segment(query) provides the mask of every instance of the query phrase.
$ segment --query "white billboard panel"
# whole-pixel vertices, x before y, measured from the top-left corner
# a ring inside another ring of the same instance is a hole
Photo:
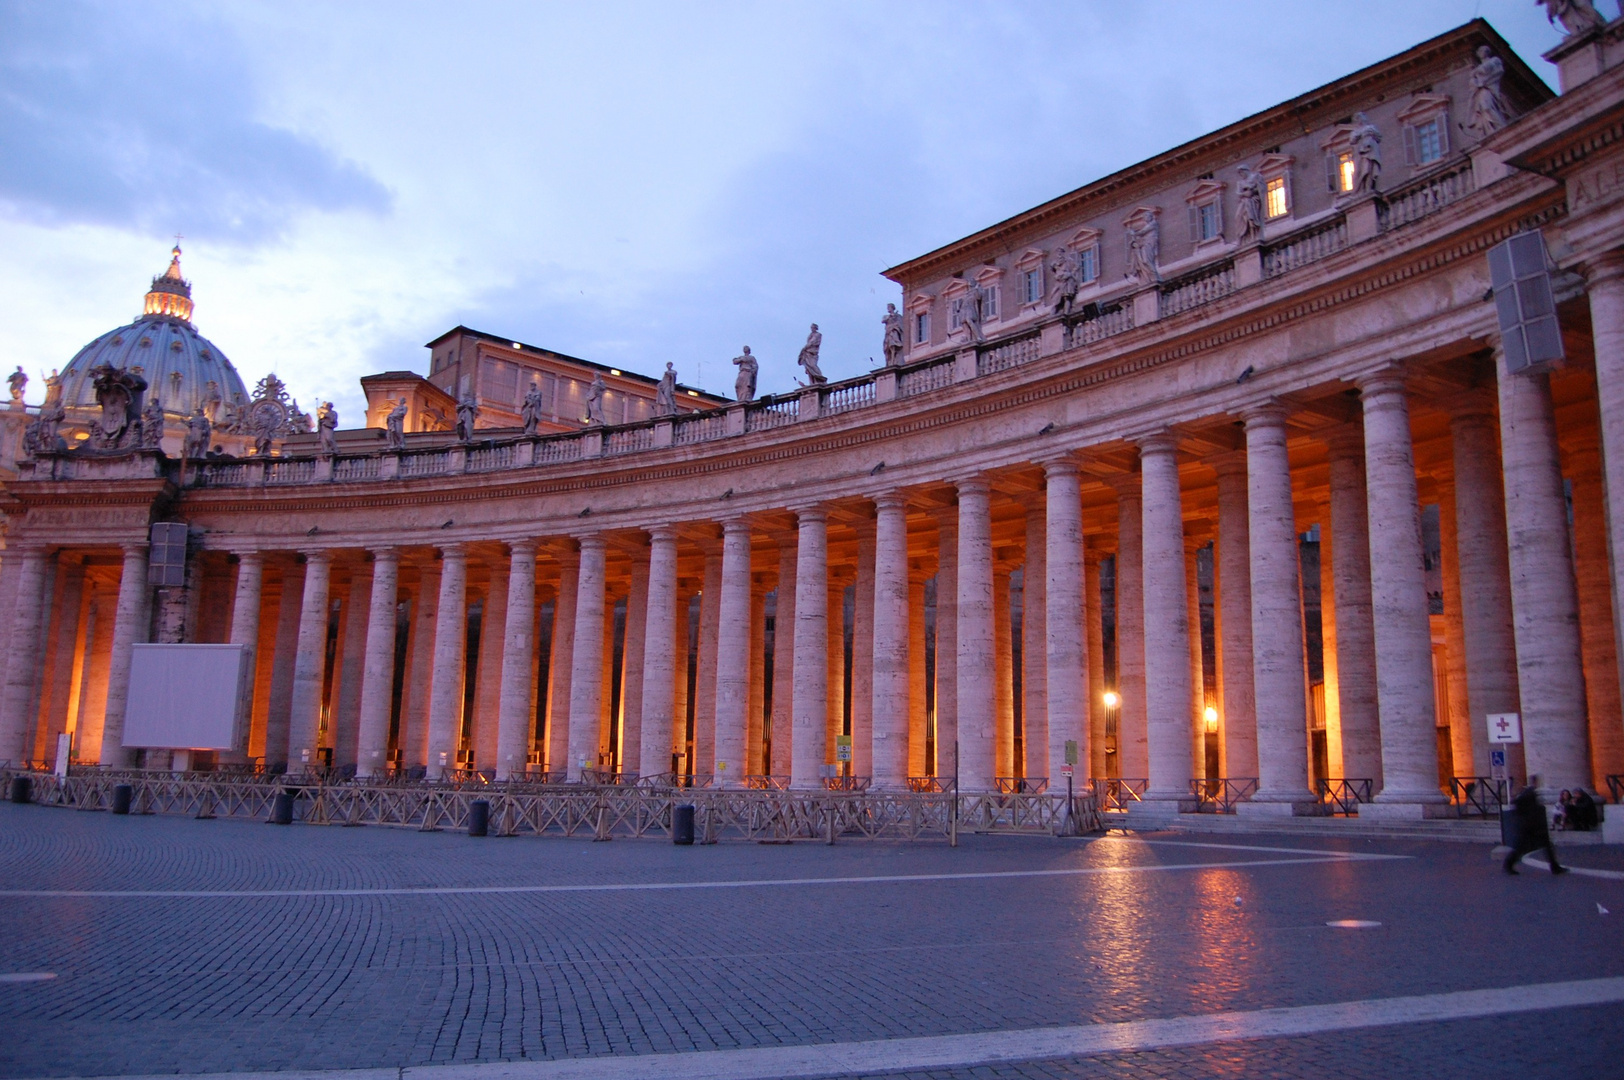
[[[250,671],[244,645],[135,644],[123,741],[125,747],[213,750],[241,749],[245,745],[246,727],[243,723]]]

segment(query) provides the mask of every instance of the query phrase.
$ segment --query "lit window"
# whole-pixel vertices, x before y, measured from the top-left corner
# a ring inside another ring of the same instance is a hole
[[[927,312],[919,312],[915,314],[914,326],[915,332],[914,339],[916,344],[924,344],[929,342],[929,317]]]
[[[1415,127],[1416,158],[1419,164],[1427,164],[1440,160],[1443,156],[1442,137],[1438,120],[1434,119]]]
[[[1284,177],[1276,177],[1267,181],[1266,190],[1266,215],[1268,219],[1272,219],[1284,216],[1290,212],[1286,181]]]
[[[1042,295],[1041,270],[1034,268],[1024,272],[1023,278],[1024,288],[1024,303],[1030,304],[1040,302]]]
[[[1098,278],[1098,246],[1088,248],[1080,252],[1079,266],[1081,281],[1086,284]]]
[[[995,285],[984,290],[981,305],[981,314],[984,319],[998,318],[998,306],[1000,289]]]
[[[1336,162],[1337,190],[1344,192],[1350,192],[1354,190],[1357,176],[1357,167],[1354,155],[1351,151],[1343,151],[1337,157]]]

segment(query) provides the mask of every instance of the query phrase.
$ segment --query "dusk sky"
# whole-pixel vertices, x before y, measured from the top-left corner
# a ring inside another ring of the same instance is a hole
[[[384,369],[428,370],[423,343],[458,323],[648,374],[673,360],[683,381],[730,390],[733,358],[746,343],[762,358],[761,392],[789,389],[809,322],[822,326],[824,370],[835,380],[865,371],[880,354],[880,316],[901,295],[880,270],[1482,16],[1550,83],[1555,70],[1538,57],[1560,39],[1534,0],[1276,0],[1257,2],[657,4],[68,3],[0,2],[0,362],[29,372],[29,402],[42,398],[42,377],[99,334],[132,319],[179,232],[200,331],[232,358],[248,385],[274,369],[306,409],[333,399],[347,427],[362,422],[359,376]]]

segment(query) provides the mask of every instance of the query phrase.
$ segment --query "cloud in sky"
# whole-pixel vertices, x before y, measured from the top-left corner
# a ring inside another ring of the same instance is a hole
[[[655,5],[184,3],[0,4],[0,250],[0,291],[29,316],[0,323],[0,347],[32,372],[60,366],[80,345],[134,313],[147,277],[163,268],[170,233],[185,233],[200,326],[252,380],[274,368],[301,398],[333,398],[348,421],[359,416],[361,374],[427,365],[421,343],[457,323],[652,373],[674,360],[684,380],[731,386],[729,359],[747,342],[763,358],[762,391],[788,389],[808,322],[821,324],[830,376],[858,374],[879,354],[879,316],[899,292],[878,271],[1484,14],[1535,69],[1557,36],[1530,0],[1301,0],[988,5],[944,0],[906,4]]]

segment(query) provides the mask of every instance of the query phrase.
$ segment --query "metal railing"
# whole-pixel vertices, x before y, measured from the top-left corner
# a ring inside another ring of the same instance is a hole
[[[898,391],[899,397],[907,397],[925,393],[951,385],[953,381],[956,368],[956,358],[949,357],[915,368],[902,371],[899,376]]]
[[[862,792],[867,790],[873,781],[871,776],[845,776],[837,775],[821,777],[821,782],[825,790],[834,791]]]
[[[1235,285],[1234,267],[1232,262],[1227,261],[1215,265],[1204,267],[1193,273],[1163,285],[1161,289],[1161,313],[1164,318],[1214,301],[1234,291]]]
[[[1398,190],[1377,203],[1380,225],[1383,230],[1391,230],[1418,220],[1463,198],[1476,189],[1472,163],[1468,160],[1444,172],[1425,178]]]
[[[995,791],[1002,794],[1019,793],[1041,794],[1047,789],[1049,782],[1048,777],[994,777]]]
[[[1323,778],[1316,781],[1316,789],[1321,802],[1333,807],[1331,814],[1345,816],[1357,815],[1359,804],[1372,801],[1374,780],[1370,778]]]
[[[1033,333],[1009,340],[977,352],[977,375],[984,375],[1020,365],[1038,359],[1040,351],[1040,333]]]
[[[1259,778],[1244,777],[1240,778],[1213,778],[1191,779],[1190,790],[1196,801],[1196,813],[1235,814],[1238,803],[1249,800],[1258,788]]]
[[[1611,774],[1606,777],[1606,783],[1609,790],[1610,802],[1617,804],[1624,803],[1624,775],[1618,774]]]
[[[1262,254],[1264,278],[1272,278],[1317,261],[1346,248],[1347,244],[1347,230],[1345,218],[1341,216],[1290,236],[1264,249]]]
[[[1148,778],[1091,778],[1093,800],[1102,811],[1124,811],[1133,803],[1141,802],[1148,787]]]
[[[757,774],[745,776],[745,785],[747,789],[756,790],[785,791],[789,789],[790,779],[788,775]]]
[[[1497,817],[1501,809],[1508,804],[1511,785],[1505,780],[1499,780],[1492,777],[1466,776],[1450,778],[1450,796],[1458,817]]]
[[[908,777],[907,782],[908,790],[923,793],[942,793],[951,792],[955,786],[954,781],[951,777],[929,776]]]

